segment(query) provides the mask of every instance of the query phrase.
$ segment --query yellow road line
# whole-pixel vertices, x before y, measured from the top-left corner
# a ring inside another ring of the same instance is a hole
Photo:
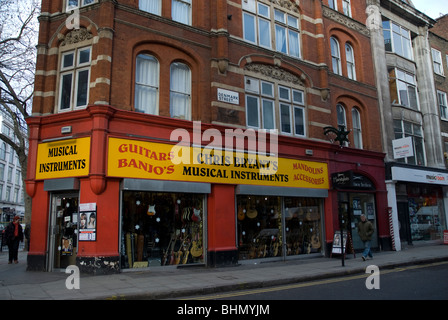
[[[371,274],[368,273],[364,274],[328,279],[317,281],[306,282],[288,285],[286,285],[268,288],[264,288],[242,291],[225,293],[221,294],[203,296],[181,299],[179,300],[207,300],[220,299],[240,296],[278,291],[300,288],[319,285],[334,283],[345,281],[354,280],[364,278],[366,278]],[[441,265],[448,264],[448,261],[439,262],[421,265],[416,265],[405,267],[397,268],[386,270],[380,270],[380,275],[391,273],[400,272],[409,270],[429,267]]]

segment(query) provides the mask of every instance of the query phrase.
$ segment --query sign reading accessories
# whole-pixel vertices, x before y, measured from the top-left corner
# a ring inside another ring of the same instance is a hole
[[[36,179],[43,179],[60,178],[80,176],[85,176],[89,174],[90,154],[90,137],[85,137],[85,138],[62,140],[38,144],[36,172]]]
[[[228,152],[217,155],[204,148],[196,147],[181,147],[181,151],[174,152],[173,145],[143,141],[114,138],[110,137],[108,145],[108,176],[117,177],[165,180],[218,183],[243,184],[328,189],[329,185],[327,164],[323,163],[280,158],[267,159],[257,155],[238,152]],[[180,152],[183,161],[179,161]]]

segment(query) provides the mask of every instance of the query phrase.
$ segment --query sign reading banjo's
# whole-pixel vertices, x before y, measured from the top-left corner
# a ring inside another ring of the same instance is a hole
[[[327,164],[323,163],[264,156],[249,153],[226,151],[219,152],[205,148],[174,145],[110,137],[108,145],[108,167],[107,172],[108,176],[117,177],[198,182],[259,185],[327,189],[329,185]]]
[[[62,140],[38,144],[36,171],[36,179],[66,178],[67,177],[85,176],[89,174],[90,152],[90,137],[83,138]]]

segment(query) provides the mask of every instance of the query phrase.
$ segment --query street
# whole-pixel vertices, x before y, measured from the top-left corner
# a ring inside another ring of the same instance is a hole
[[[366,282],[373,283],[373,281],[365,281],[373,274],[360,274],[337,278],[332,278],[309,282],[305,282],[276,287],[230,292],[219,294],[189,297],[185,300],[272,300],[394,300],[448,300],[448,261],[422,265],[416,265],[399,268],[379,270],[378,284],[379,288],[367,289]]]

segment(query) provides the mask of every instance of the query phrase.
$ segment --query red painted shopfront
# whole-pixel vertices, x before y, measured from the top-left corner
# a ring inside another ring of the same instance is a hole
[[[374,247],[387,250],[391,247],[386,202],[383,154],[338,146],[329,143],[279,136],[275,157],[260,159],[260,142],[255,149],[246,135],[244,148],[220,149],[227,152],[217,156],[217,146],[223,146],[228,128],[220,126],[196,123],[120,110],[107,106],[90,106],[84,110],[27,119],[30,129],[30,152],[27,185],[27,192],[33,198],[31,244],[28,256],[28,270],[53,271],[76,263],[83,272],[98,274],[118,272],[123,269],[165,267],[195,264],[211,267],[240,263],[252,262],[256,259],[274,260],[299,258],[309,255],[330,255],[334,232],[339,229],[339,211],[344,214],[345,227],[352,232],[361,213],[367,214],[376,226]],[[268,135],[265,139],[267,150],[273,151],[273,137]],[[178,161],[190,151],[191,165]],[[210,144],[209,133],[223,139]],[[184,142],[181,149],[173,149],[180,141]],[[238,134],[247,132],[232,131],[236,142]],[[354,249],[360,249],[353,234]],[[346,184],[341,184],[336,177],[342,177]]]

